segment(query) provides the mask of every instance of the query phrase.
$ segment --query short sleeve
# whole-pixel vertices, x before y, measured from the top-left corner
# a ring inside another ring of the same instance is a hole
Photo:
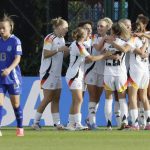
[[[22,55],[22,50],[21,41],[18,39],[16,39],[15,51],[15,55]]]
[[[51,50],[52,48],[53,37],[50,35],[48,35],[44,40],[44,42],[43,49],[47,50]]]
[[[84,46],[79,45],[78,47],[79,49],[80,56],[86,57],[90,55],[89,53]]]

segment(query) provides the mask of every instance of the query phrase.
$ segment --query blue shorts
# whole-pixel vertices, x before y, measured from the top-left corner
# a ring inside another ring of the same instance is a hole
[[[6,92],[7,92],[11,95],[20,95],[22,91],[22,89],[21,85],[11,84],[0,84],[0,93],[4,93],[5,96]]]

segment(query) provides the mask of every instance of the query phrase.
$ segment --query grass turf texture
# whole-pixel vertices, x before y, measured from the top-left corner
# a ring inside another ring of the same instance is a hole
[[[149,150],[150,148],[150,131],[119,131],[115,129],[112,131],[105,131],[104,128],[99,128],[98,130],[94,131],[74,131],[76,132],[68,131],[58,131],[51,127],[45,127],[40,131],[34,131],[28,127],[26,128],[25,129],[25,136],[23,137],[16,137],[14,128],[3,128],[2,131],[3,135],[0,139],[0,150]]]

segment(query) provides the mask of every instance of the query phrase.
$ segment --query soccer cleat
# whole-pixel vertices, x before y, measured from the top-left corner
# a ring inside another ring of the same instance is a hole
[[[39,123],[34,124],[32,125],[32,129],[37,130],[35,131],[40,131],[41,129],[41,125],[40,127]]]
[[[55,126],[57,130],[64,130],[65,129],[63,125],[61,124],[54,124],[54,128]]]
[[[0,136],[2,136],[2,133],[0,129]]]
[[[78,125],[76,122],[75,126],[75,130],[78,131],[84,130],[88,130],[88,127],[86,126],[84,126],[78,123]]]
[[[97,125],[95,123],[91,124],[90,123],[88,117],[85,121],[86,125],[87,125],[89,130],[96,130],[97,129]]]
[[[146,126],[143,124],[140,125],[140,130],[145,130]]]
[[[139,131],[139,126],[130,126],[128,129],[128,130],[133,131]]]
[[[63,128],[70,131],[75,131],[75,125],[73,124],[68,123],[67,126],[67,127]]]
[[[89,129],[91,130],[95,130],[98,129],[96,124],[94,123],[92,124],[91,124]]]
[[[126,130],[131,127],[125,123],[122,123],[120,128],[117,130]]]
[[[17,128],[16,131],[16,136],[20,136],[18,137],[23,136],[24,136],[24,129],[22,128]]]
[[[104,130],[112,131],[112,126],[106,126],[108,127]]]
[[[150,125],[146,125],[145,130],[150,130]]]

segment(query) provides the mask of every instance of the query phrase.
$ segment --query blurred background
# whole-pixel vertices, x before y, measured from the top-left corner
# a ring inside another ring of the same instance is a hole
[[[39,71],[43,42],[44,37],[52,31],[51,25],[49,23],[51,19],[60,16],[65,19],[69,21],[69,31],[66,37],[66,41],[70,42],[71,40],[70,36],[72,31],[80,21],[89,20],[93,21],[94,25],[94,33],[96,30],[96,24],[98,20],[106,16],[111,18],[114,22],[122,18],[129,18],[134,22],[138,14],[143,14],[150,17],[150,0],[0,0],[0,14],[7,13],[5,14],[11,15],[15,23],[15,27],[14,34],[20,38],[22,42],[23,52],[22,60],[20,65],[21,65],[22,72],[23,76],[37,76],[39,73]],[[66,75],[65,74],[68,64],[69,58],[65,58],[63,65],[62,75]]]

